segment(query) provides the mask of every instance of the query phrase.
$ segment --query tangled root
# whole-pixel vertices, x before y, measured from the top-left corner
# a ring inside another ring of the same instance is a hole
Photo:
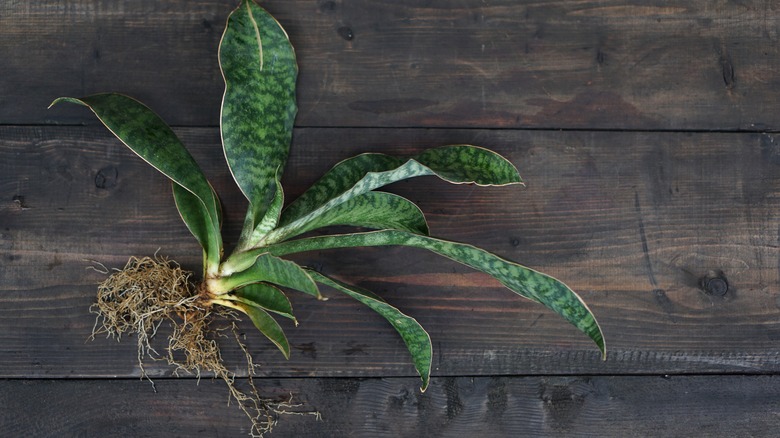
[[[89,310],[97,315],[91,338],[101,333],[119,340],[124,333],[137,334],[138,362],[143,376],[150,380],[144,369],[143,359],[162,360],[175,367],[174,375],[182,371],[200,376],[202,371],[211,372],[226,382],[231,396],[252,422],[251,436],[261,436],[272,429],[281,414],[315,415],[319,419],[319,413],[290,410],[301,406],[289,400],[277,401],[260,397],[252,377],[256,367],[248,351],[239,336],[236,324],[238,317],[234,312],[220,306],[213,306],[198,293],[198,288],[190,282],[191,273],[181,269],[178,264],[163,257],[132,258],[122,270],[117,270],[98,286],[97,301]],[[247,358],[249,394],[238,389],[235,384],[235,375],[225,368],[215,336],[229,329]],[[151,342],[162,323],[167,321],[173,329],[163,355],[153,348]],[[211,328],[215,315],[228,322],[227,327]]]

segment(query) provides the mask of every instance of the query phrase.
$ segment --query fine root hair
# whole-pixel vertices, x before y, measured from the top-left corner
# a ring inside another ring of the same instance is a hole
[[[115,271],[98,286],[97,300],[89,310],[97,315],[91,338],[102,334],[118,340],[125,334],[135,334],[137,338],[137,359],[143,377],[151,381],[144,368],[144,359],[162,360],[173,366],[175,375],[184,372],[201,377],[201,372],[210,372],[227,383],[231,397],[252,421],[251,435],[261,437],[272,429],[281,414],[313,415],[319,419],[319,413],[296,411],[302,405],[292,402],[292,397],[281,401],[261,397],[255,385],[253,377],[257,367],[239,334],[236,323],[238,315],[226,308],[211,303],[190,280],[191,273],[182,269],[177,263],[160,256],[139,258],[131,257],[123,269]],[[226,368],[221,356],[217,338],[233,338],[246,356],[248,389],[244,391],[237,388],[235,375]],[[172,328],[162,355],[154,347],[152,341],[164,322]],[[222,327],[214,327],[215,320],[225,322]]]

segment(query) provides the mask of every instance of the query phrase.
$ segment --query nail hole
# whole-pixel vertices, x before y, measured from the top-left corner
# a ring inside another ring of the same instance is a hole
[[[340,36],[346,41],[350,41],[354,39],[354,34],[351,28],[346,26],[342,27],[339,27],[337,31]]]

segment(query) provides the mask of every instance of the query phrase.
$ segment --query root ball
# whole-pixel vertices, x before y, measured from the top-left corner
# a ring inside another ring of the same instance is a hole
[[[125,334],[137,334],[138,362],[143,376],[147,378],[143,364],[143,359],[162,360],[175,367],[174,374],[183,371],[200,376],[202,371],[210,372],[227,383],[231,396],[252,422],[251,436],[261,436],[272,429],[279,414],[301,414],[288,409],[299,407],[289,400],[275,401],[260,397],[252,379],[255,369],[251,356],[241,341],[236,328],[237,315],[226,308],[211,305],[208,299],[199,294],[199,288],[190,282],[191,273],[183,270],[178,264],[163,257],[131,258],[122,270],[117,270],[98,286],[97,301],[89,310],[97,315],[91,338],[101,333],[119,340]],[[232,330],[235,340],[246,355],[249,391],[245,393],[238,389],[234,383],[235,377],[224,365],[216,338],[218,332],[227,329]],[[160,354],[153,347],[151,342],[161,324],[167,320],[172,328],[164,354]],[[215,315],[228,322],[226,327],[218,329],[210,327]]]

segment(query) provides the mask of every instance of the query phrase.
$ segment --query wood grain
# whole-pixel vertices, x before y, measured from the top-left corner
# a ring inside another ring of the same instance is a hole
[[[262,381],[263,388],[272,395],[284,397],[290,390],[310,408],[321,412],[323,421],[316,421],[310,416],[283,416],[271,436],[348,437],[372,437],[426,436],[433,437],[482,436],[491,437],[526,436],[575,436],[590,437],[613,436],[689,436],[732,437],[763,436],[780,426],[776,413],[780,408],[780,388],[773,376],[654,377],[583,377],[550,377],[434,378],[428,391],[420,395],[415,379],[291,379]],[[156,394],[147,382],[130,380],[0,380],[0,434],[7,436],[59,437],[64,436],[146,437],[191,436],[240,436],[248,434],[246,417],[234,406],[227,406],[224,384],[204,379],[198,385],[191,379],[156,381]]]
[[[298,261],[373,290],[420,321],[431,332],[435,350],[434,375],[566,374],[774,373],[780,370],[778,305],[780,179],[778,137],[768,134],[517,131],[513,130],[327,129],[297,129],[285,185],[290,200],[330,166],[343,158],[367,150],[406,154],[431,146],[464,141],[490,147],[517,164],[529,185],[525,189],[452,186],[430,178],[396,184],[390,189],[418,203],[428,215],[433,235],[475,244],[558,277],[580,292],[604,327],[610,354],[604,363],[586,338],[544,308],[516,297],[485,276],[422,251],[394,248],[314,253],[297,257]],[[105,340],[85,342],[95,320],[87,311],[102,275],[87,269],[93,259],[110,267],[121,267],[130,255],[164,254],[197,271],[200,252],[175,212],[168,183],[101,129],[76,127],[0,127],[0,356],[0,377],[85,377],[138,376],[132,337],[121,343]],[[246,324],[247,340],[266,376],[414,376],[414,372],[401,340],[383,320],[357,304],[330,291],[328,303],[315,302],[304,296],[291,296],[301,327],[286,326],[294,355],[288,362]],[[235,242],[245,206],[224,165],[216,128],[186,128],[178,131],[219,191],[226,207],[227,243]],[[729,290],[703,290],[700,280],[710,271],[721,272]],[[232,367],[240,368],[240,350],[226,345],[225,358]],[[155,363],[147,367],[154,376],[170,375],[171,370]]]
[[[296,416],[284,418],[273,436],[351,437],[454,436],[773,436],[778,429],[780,341],[780,135],[780,6],[771,1],[635,0],[486,1],[268,0],[261,2],[288,29],[299,59],[298,115],[292,155],[283,184],[289,201],[338,160],[365,151],[411,154],[436,144],[471,143],[492,148],[518,164],[527,188],[455,187],[430,178],[395,184],[388,189],[420,204],[434,235],[479,246],[560,278],[580,293],[604,327],[609,355],[605,362],[584,336],[542,307],[515,296],[485,276],[420,250],[385,248],[320,252],[295,256],[296,261],[377,292],[423,324],[434,338],[434,379],[424,395],[401,339],[383,319],[333,290],[324,304],[298,294],[291,297],[300,328],[282,321],[293,350],[289,362],[247,322],[240,325],[267,395],[281,398],[290,394],[323,414],[324,422]],[[246,205],[224,163],[217,126],[223,86],[216,53],[226,17],[238,0],[37,0],[0,2],[0,408],[0,436],[238,436],[248,434],[248,421],[235,406],[229,406],[223,382],[171,377],[173,371],[156,361],[145,365],[159,392],[140,377],[133,337],[87,341],[95,320],[88,310],[102,275],[89,267],[121,267],[131,255],[165,254],[197,272],[201,252],[176,213],[167,181],[114,140],[83,107],[45,108],[57,96],[118,90],[143,100],[174,125],[224,200],[228,247],[236,241]],[[243,353],[227,339],[220,339],[225,361],[244,383]]]
[[[780,10],[774,2],[751,0],[737,2],[692,0],[668,2],[610,0],[541,2],[509,0],[493,1],[284,1],[262,3],[288,28],[301,64],[298,126],[443,127],[762,131],[780,129],[780,48],[778,34]],[[75,2],[44,0],[31,2],[4,2],[0,7],[0,27],[4,43],[0,47],[0,92],[5,104],[0,106],[0,124],[97,123],[87,114],[69,109],[44,110],[55,97],[118,90],[142,99],[174,125],[216,126],[223,87],[215,56],[225,20],[236,1],[131,1],[86,0]]]

